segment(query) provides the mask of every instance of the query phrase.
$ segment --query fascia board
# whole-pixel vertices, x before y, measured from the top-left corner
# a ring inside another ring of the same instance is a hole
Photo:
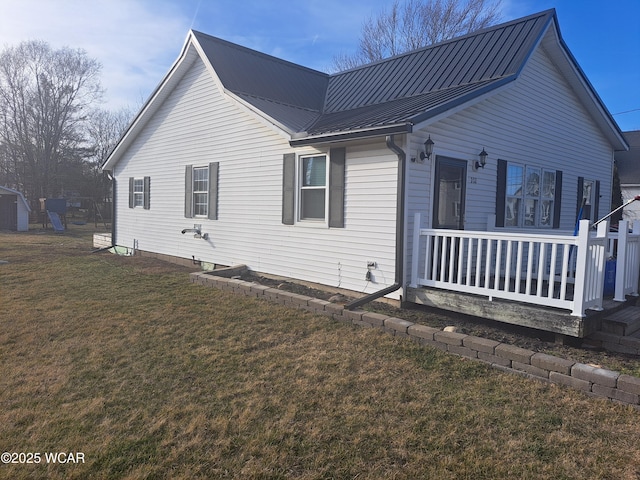
[[[598,123],[616,151],[628,151],[629,146],[619,127],[574,57],[562,38],[557,22],[554,16],[553,28],[548,28],[548,35],[543,44],[546,50],[555,61],[557,66],[571,85],[577,96],[586,103],[587,110],[598,115],[600,119]],[[554,52],[548,50],[553,46]]]

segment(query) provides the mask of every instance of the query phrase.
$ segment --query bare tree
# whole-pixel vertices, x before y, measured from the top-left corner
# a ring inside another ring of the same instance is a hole
[[[83,157],[86,153],[82,128],[92,105],[103,97],[99,79],[100,63],[87,57],[85,51],[66,48],[54,50],[44,41],[28,41],[0,52],[0,143],[2,152],[0,157],[3,167],[0,171],[10,176],[13,184],[24,191],[34,204],[40,196],[54,196],[61,193],[65,186],[65,182],[71,175],[70,170],[81,168]]]
[[[355,54],[340,54],[334,57],[333,68],[337,71],[352,68],[426,46],[496,24],[500,19],[500,0],[493,1],[489,0],[403,0],[394,0],[389,10],[384,10],[376,17],[370,17],[363,25],[358,49]]]
[[[91,149],[90,154],[86,160],[84,171],[85,188],[93,193],[85,196],[93,196],[96,200],[101,201],[107,198],[109,194],[110,184],[108,180],[101,170],[102,165],[128,127],[133,117],[132,111],[126,107],[118,111],[113,111],[98,109],[91,113],[85,128],[87,142]]]

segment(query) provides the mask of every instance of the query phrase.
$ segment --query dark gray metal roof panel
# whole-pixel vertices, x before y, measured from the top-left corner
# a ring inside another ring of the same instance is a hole
[[[310,135],[319,135],[351,129],[373,128],[403,123],[414,125],[431,116],[453,107],[455,102],[460,99],[466,99],[485,92],[492,88],[496,88],[505,82],[501,79],[489,80],[472,84],[462,85],[410,97],[400,98],[384,103],[364,106],[359,108],[326,114],[322,115],[306,132]]]
[[[225,88],[293,133],[314,136],[396,125],[412,125],[460,104],[514,79],[522,68],[555,15],[554,9],[543,12],[340,73],[331,76],[197,32],[195,36]]]
[[[316,111],[284,104],[267,99],[244,94],[238,94],[238,97],[254,106],[254,107],[263,112],[273,119],[278,121],[291,132],[300,132],[304,131],[320,117],[320,113]]]
[[[530,54],[554,15],[554,10],[544,12],[483,30],[378,62],[334,75],[330,78],[325,109],[325,113],[332,113],[395,100],[400,98],[482,81],[516,75]]]
[[[225,88],[236,94],[245,94],[267,99],[284,104],[312,110],[322,111],[329,75],[265,54],[199,32],[193,31],[195,36]]]

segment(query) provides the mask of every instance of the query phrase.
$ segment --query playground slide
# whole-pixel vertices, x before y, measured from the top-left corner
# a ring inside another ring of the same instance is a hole
[[[48,211],[47,209],[47,214],[55,232],[64,232],[64,227],[58,214],[59,213]]]

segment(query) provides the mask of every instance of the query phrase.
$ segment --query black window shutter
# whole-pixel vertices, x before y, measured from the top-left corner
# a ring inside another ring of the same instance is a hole
[[[497,178],[496,201],[496,227],[504,227],[505,225],[506,192],[507,170],[507,161],[498,159],[497,164]]]
[[[345,172],[346,148],[332,148],[330,152],[329,191],[329,212],[328,221],[329,227],[340,228],[344,228],[344,206],[345,184]]]
[[[295,159],[296,157],[294,153],[283,154],[283,180],[282,203],[282,224],[293,225],[295,218]]]
[[[219,162],[213,162],[209,164],[209,176],[208,215],[208,219],[214,220],[218,220],[218,182]]]
[[[562,197],[562,171],[556,170],[556,183],[555,188],[554,203],[553,224],[552,228],[556,229],[560,228],[560,217]]]
[[[583,207],[582,203],[583,199],[584,181],[584,177],[578,177],[577,192],[577,198],[576,217],[576,221],[579,221],[581,218],[580,211]],[[584,212],[583,212],[582,217],[583,219],[584,213]]]
[[[129,177],[129,208],[134,208],[134,177]]]
[[[150,177],[145,175],[144,180],[144,209],[150,209]]]
[[[593,212],[591,219],[593,223],[594,222],[598,220],[599,210],[600,188],[600,181],[596,179],[594,187],[595,191],[593,197],[594,197]]]
[[[192,165],[187,165],[185,168],[185,206],[184,204],[185,212],[185,218],[193,218],[193,188],[192,171],[193,169]]]

